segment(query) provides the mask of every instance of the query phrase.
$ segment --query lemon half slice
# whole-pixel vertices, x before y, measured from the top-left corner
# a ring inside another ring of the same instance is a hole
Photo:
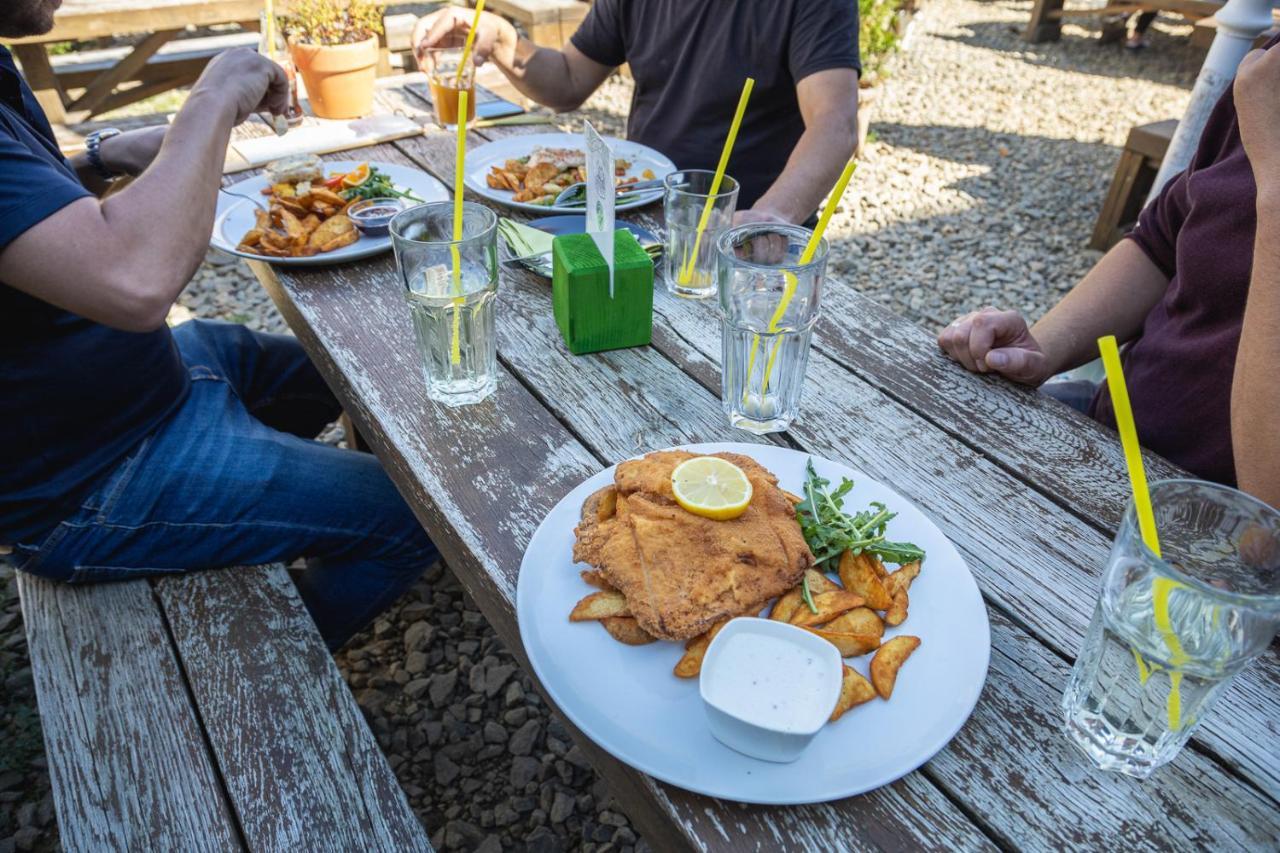
[[[672,486],[676,501],[684,509],[694,514],[716,520],[730,520],[742,515],[748,507],[753,492],[751,483],[741,468],[719,457],[704,456],[687,460],[676,467],[672,474]]]

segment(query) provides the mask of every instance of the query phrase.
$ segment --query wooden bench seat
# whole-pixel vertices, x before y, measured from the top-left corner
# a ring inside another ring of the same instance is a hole
[[[1120,240],[1136,220],[1143,207],[1177,125],[1177,120],[1170,119],[1131,128],[1089,243],[1090,248],[1105,252]]]
[[[284,569],[278,565],[100,585],[69,586],[18,573],[18,582],[63,848],[70,850],[346,850],[431,851],[430,844]]]

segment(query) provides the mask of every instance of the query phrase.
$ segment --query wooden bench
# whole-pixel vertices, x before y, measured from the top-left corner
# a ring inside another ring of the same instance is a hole
[[[62,843],[66,850],[344,850],[431,851],[430,844],[282,565],[96,585],[62,585],[18,572],[18,583]]]
[[[1174,118],[1132,128],[1129,133],[1114,176],[1095,226],[1089,245],[1096,250],[1105,251],[1117,243],[1136,220],[1144,205],[1178,122]]]
[[[1079,17],[1100,17],[1104,19],[1119,16],[1125,16],[1140,11],[1163,11],[1180,15],[1192,22],[1210,17],[1222,8],[1223,3],[1215,0],[1108,0],[1104,7],[1064,9],[1064,0],[1035,0],[1024,36],[1025,41],[1035,43],[1058,40],[1061,35],[1061,26],[1064,18]],[[1121,31],[1113,26],[1104,30],[1104,38],[1112,38]]]

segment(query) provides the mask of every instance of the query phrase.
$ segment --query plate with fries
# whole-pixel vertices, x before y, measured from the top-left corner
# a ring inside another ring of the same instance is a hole
[[[773,445],[716,443],[660,450],[601,471],[569,492],[545,518],[527,546],[517,583],[516,607],[521,640],[536,674],[560,710],[596,744],[629,765],[664,782],[704,795],[740,802],[780,805],[826,802],[880,788],[918,768],[946,745],[970,716],[984,686],[990,654],[990,629],[982,594],[956,548],[922,510],[886,486],[840,463]],[[712,737],[698,685],[702,658],[719,629],[736,616],[763,616],[809,630],[837,646],[844,663],[839,699],[809,747],[793,763],[771,763],[739,753]],[[694,471],[708,471],[706,482],[740,500],[737,506],[689,503],[702,492]],[[749,485],[735,492],[725,468],[736,468]]]
[[[586,204],[574,206],[554,206],[554,201],[559,192],[585,179],[585,150],[581,134],[546,133],[515,136],[491,142],[466,153],[465,183],[468,189],[493,202],[532,213],[565,212],[583,212]],[[635,183],[663,178],[675,170],[674,162],[656,150],[638,143],[611,137],[604,137],[615,158],[615,181],[620,191]],[[618,203],[615,209],[620,212],[641,207],[662,199],[663,190],[659,188]]]
[[[213,247],[244,258],[283,265],[312,266],[345,263],[391,250],[390,236],[372,237],[359,232],[345,213],[345,207],[366,197],[357,187],[344,186],[338,179],[348,176],[370,180],[401,195],[405,206],[449,199],[449,190],[439,181],[421,170],[393,163],[337,160],[324,162],[325,181],[309,181],[301,188],[295,182],[273,185],[265,173],[235,183],[218,195],[218,206],[211,241]],[[297,189],[307,190],[300,197]]]

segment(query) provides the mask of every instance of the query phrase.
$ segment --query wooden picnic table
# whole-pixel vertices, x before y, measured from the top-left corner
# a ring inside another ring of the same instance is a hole
[[[1274,646],[1237,679],[1187,750],[1146,783],[1093,769],[1061,732],[1059,705],[1066,677],[1091,615],[1110,544],[1128,496],[1125,470],[1116,434],[1044,397],[993,378],[968,374],[938,352],[933,335],[858,294],[855,279],[829,281],[808,372],[801,419],[787,433],[759,439],[728,427],[719,402],[720,333],[714,305],[677,299],[657,285],[652,346],[575,357],[568,353],[555,329],[548,282],[521,269],[503,267],[497,321],[500,376],[496,394],[482,404],[454,410],[427,400],[401,282],[389,254],[355,264],[311,269],[250,265],[495,631],[523,663],[513,600],[522,552],[541,519],[573,486],[609,464],[664,446],[707,441],[773,442],[836,459],[890,485],[930,514],[963,554],[985,597],[991,621],[992,656],[986,686],[972,717],[949,745],[916,772],[878,790],[842,801],[801,807],[744,806],[692,794],[635,772],[573,732],[632,819],[656,850],[1108,848],[1120,844],[1136,849],[1274,849],[1280,841],[1280,666]],[[362,157],[418,166],[451,185],[455,143],[443,130],[361,151]],[[420,115],[429,111],[420,74],[379,92],[379,107]],[[470,146],[529,130],[518,127],[471,133]],[[657,204],[630,217],[652,229],[662,228]],[[1178,476],[1171,464],[1149,455],[1151,477]]]
[[[13,40],[11,44],[28,81],[53,125],[75,124],[91,116],[194,82],[208,59],[224,48],[251,43],[235,35],[210,38],[193,50],[169,52],[170,44],[189,28],[239,23],[247,30],[256,30],[264,7],[263,0],[65,0],[57,12],[53,29],[46,34]],[[47,48],[55,42],[80,41],[144,33],[148,35],[113,62],[91,63],[91,70],[72,74],[52,63]],[[85,84],[85,90],[73,100],[65,91]],[[416,0],[380,0],[390,8]],[[142,85],[121,92],[120,85],[137,79]],[[278,14],[287,11],[287,0],[274,4]]]

